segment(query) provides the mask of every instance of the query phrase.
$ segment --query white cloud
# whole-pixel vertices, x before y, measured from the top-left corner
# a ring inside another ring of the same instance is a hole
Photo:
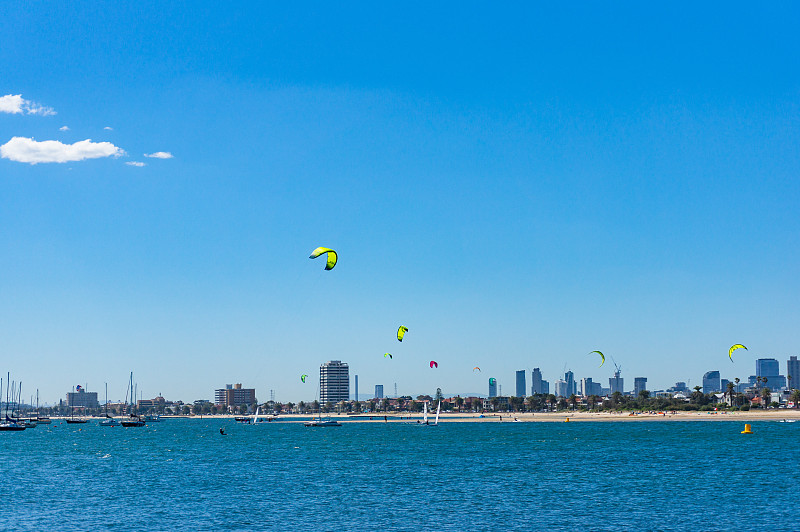
[[[25,99],[20,95],[12,95],[11,94],[0,97],[0,112],[12,114],[33,114],[45,116],[55,115],[56,113],[53,109]]]
[[[106,130],[111,131],[114,129],[108,126],[107,126],[102,129]]]
[[[65,125],[60,128],[59,127],[59,131],[69,131],[70,129],[69,127]]]
[[[58,141],[36,141],[31,138],[14,137],[5,144],[0,147],[0,157],[14,161],[32,164],[56,162],[61,163],[113,156],[118,157],[125,154],[124,150],[108,142],[95,143],[89,139],[71,144],[65,144]]]
[[[148,154],[144,154],[145,157],[163,159],[170,159],[174,157],[170,152],[153,152],[155,153]]]
[[[126,165],[138,167],[142,167],[146,166],[146,163],[137,161],[130,161],[125,163]]]

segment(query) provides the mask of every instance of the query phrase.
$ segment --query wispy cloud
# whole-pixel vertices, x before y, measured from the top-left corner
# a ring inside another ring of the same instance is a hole
[[[56,113],[54,109],[39,104],[22,98],[21,94],[15,95],[9,94],[4,96],[0,97],[0,112],[12,114],[31,114],[45,116],[55,115]]]
[[[59,127],[59,131],[69,131],[70,129],[69,127],[65,125],[60,128]]]
[[[79,161],[89,159],[109,157],[118,157],[125,154],[125,151],[109,142],[94,143],[89,139],[71,144],[65,144],[58,141],[46,141],[38,142],[31,138],[14,137],[0,147],[0,157],[13,161],[32,164],[45,163],[59,163]]]
[[[102,129],[106,130],[111,131],[114,129],[112,127],[106,126]]]
[[[126,165],[138,167],[142,167],[146,166],[146,163],[137,161],[129,161],[125,163]]]
[[[156,152],[149,154],[144,154],[145,157],[163,159],[170,159],[174,157],[170,152],[165,152],[161,151],[163,152]]]

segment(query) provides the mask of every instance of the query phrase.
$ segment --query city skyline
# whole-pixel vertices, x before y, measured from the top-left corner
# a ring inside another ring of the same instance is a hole
[[[785,3],[749,10],[698,4],[689,18],[681,6],[516,4],[462,10],[460,5],[317,5],[308,11],[287,5],[158,4],[149,1],[95,6],[58,3],[3,3],[0,7],[0,199],[0,345],[3,367],[52,404],[77,382],[121,399],[131,370],[145,396],[203,397],[223,383],[244,381],[288,401],[314,399],[319,364],[332,359],[348,360],[364,391],[381,382],[389,392],[483,391],[491,374],[507,394],[515,390],[514,371],[538,367],[554,391],[568,365],[577,377],[606,385],[614,370],[586,354],[598,349],[621,364],[627,387],[640,375],[658,390],[714,370],[746,378],[755,359],[796,354],[798,305],[800,133],[796,115],[800,74],[795,23],[800,6]],[[330,271],[308,255],[319,246],[336,249],[339,263]],[[728,348],[736,342],[748,347],[728,360]],[[395,337],[399,326],[409,328],[401,343]]]
[[[615,391],[634,396],[641,390],[652,392],[689,393],[698,385],[704,393],[725,392],[727,382],[733,383],[736,377],[740,378],[740,383],[734,387],[738,393],[752,387],[761,388],[767,387],[774,390],[797,388],[798,379],[793,378],[791,384],[786,376],[791,376],[793,367],[800,376],[800,363],[797,356],[791,355],[783,363],[786,371],[780,370],[781,360],[772,358],[756,359],[756,372],[745,375],[729,375],[725,379],[718,370],[709,370],[699,380],[697,384],[692,385],[692,378],[672,383],[668,386],[656,387],[647,384],[649,376],[628,377],[633,384],[628,390],[624,386],[624,377],[620,377],[621,389],[614,390],[615,376],[609,377],[609,387],[603,386],[601,382],[593,382],[593,377],[578,377],[577,381],[573,371],[567,370],[553,382],[562,383],[563,388],[550,391],[548,380],[543,379],[538,367],[529,371],[548,386],[545,396],[551,393],[560,397],[567,397],[574,394],[585,397],[587,387],[591,387],[590,395],[610,396]],[[249,397],[255,397],[258,393],[274,395],[274,388],[261,388],[261,393],[255,388],[242,388],[242,384],[226,384],[224,389],[218,388],[214,389],[209,400],[205,395],[194,397],[180,397],[168,395],[167,399],[174,401],[178,400],[190,404],[196,401],[209,401],[213,403],[241,403],[229,400],[220,401],[220,397],[239,391],[250,393]],[[357,387],[349,394],[349,384],[344,384],[349,400],[364,401],[374,398],[409,396],[432,395],[431,391],[419,390],[388,395],[384,394],[384,384],[374,384],[374,393],[362,394],[360,400],[357,394]],[[500,395],[498,391],[502,386],[502,381],[494,377],[488,377],[488,390],[480,391],[455,391],[443,390],[443,394],[448,397],[459,396],[464,397],[475,396],[489,398]],[[71,403],[69,397],[78,396],[78,392],[97,397],[98,393],[90,390],[88,384],[73,386],[71,391],[66,392],[67,404]],[[336,360],[320,364],[320,373],[327,372],[327,366],[333,363],[341,367],[342,374],[349,374],[348,363]],[[164,396],[161,392],[152,396],[145,395],[135,382],[137,393],[136,400],[148,400]],[[287,398],[275,397],[278,402],[296,402],[303,401],[310,403],[319,398]],[[524,386],[520,379],[522,373],[528,370],[516,370],[512,379],[515,383],[514,391],[518,390],[520,385]],[[32,400],[39,391],[27,389],[21,401]],[[760,374],[764,367],[774,372],[777,367],[777,374]],[[359,375],[355,374],[346,381],[357,384]],[[524,396],[535,395],[533,388],[536,381],[532,379],[531,389]],[[61,400],[50,403],[43,400],[39,404],[52,406],[59,404]],[[772,380],[761,383],[755,381],[756,377],[766,377]],[[123,399],[113,399],[109,395],[109,402],[120,403]],[[267,403],[266,398],[257,403]],[[335,385],[341,388],[343,381]],[[11,380],[19,386],[19,381]],[[4,377],[2,386],[6,386]],[[307,382],[312,383],[307,375]]]

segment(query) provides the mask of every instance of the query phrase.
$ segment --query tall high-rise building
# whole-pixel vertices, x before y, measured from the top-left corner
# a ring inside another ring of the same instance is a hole
[[[355,401],[359,401],[358,392],[358,375],[354,375],[354,383],[355,393],[354,397]]]
[[[334,360],[325,363],[320,366],[320,401],[323,405],[329,402],[336,403],[349,400],[349,365],[338,360]]]
[[[772,391],[776,391],[786,386],[786,378],[779,374],[779,362],[775,359],[758,359],[756,362],[756,377],[760,376],[762,379],[761,387],[769,388]]]
[[[703,375],[702,386],[702,390],[705,394],[718,392],[722,391],[721,386],[720,371],[708,371]]]
[[[787,362],[787,374],[788,386],[791,388],[796,389],[800,388],[800,360],[798,360],[797,356],[791,356]]]
[[[610,394],[617,392],[624,393],[624,379],[620,375],[622,374],[618,368],[614,373],[613,377],[609,379],[609,386]]]
[[[586,397],[592,395],[593,383],[592,378],[587,377],[581,379],[580,384],[580,396]]]
[[[637,398],[641,391],[646,391],[647,385],[647,378],[643,377],[635,377],[634,382],[634,394]]]
[[[515,397],[526,397],[526,370],[517,370],[516,373],[516,384]]]
[[[565,373],[564,379],[567,384],[567,393],[566,397],[573,395],[577,395],[577,386],[576,382],[574,378],[574,373],[570,370]]]
[[[496,397],[497,395],[497,383],[495,378],[489,378],[489,395],[488,393],[489,398]]]
[[[546,395],[550,393],[550,390],[549,381],[545,380],[541,380],[541,393]]]
[[[779,375],[779,362],[775,359],[757,359],[756,362],[756,376],[765,376]]]
[[[531,395],[547,393],[543,391],[543,383],[542,376],[541,372],[539,368],[533,368],[532,373]]]
[[[567,383],[564,379],[560,379],[554,382],[554,395],[557,397],[568,397],[567,388]]]
[[[384,395],[384,389],[383,385],[375,385],[375,399],[383,399]]]

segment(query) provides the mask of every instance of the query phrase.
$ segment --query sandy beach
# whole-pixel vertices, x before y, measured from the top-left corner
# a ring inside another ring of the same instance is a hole
[[[800,410],[790,409],[780,409],[764,411],[710,412],[682,411],[674,413],[666,412],[648,412],[642,413],[620,412],[583,412],[513,413],[440,413],[440,422],[467,422],[488,423],[525,422],[567,422],[600,422],[619,421],[626,422],[649,421],[763,421],[800,420]],[[361,414],[333,414],[322,414],[341,421],[354,422],[392,422],[422,420],[422,414],[395,413]],[[282,414],[273,421],[277,423],[306,421],[313,415],[309,414]],[[202,416],[162,416],[162,420],[174,418],[229,420],[234,423],[233,415],[204,415]]]

